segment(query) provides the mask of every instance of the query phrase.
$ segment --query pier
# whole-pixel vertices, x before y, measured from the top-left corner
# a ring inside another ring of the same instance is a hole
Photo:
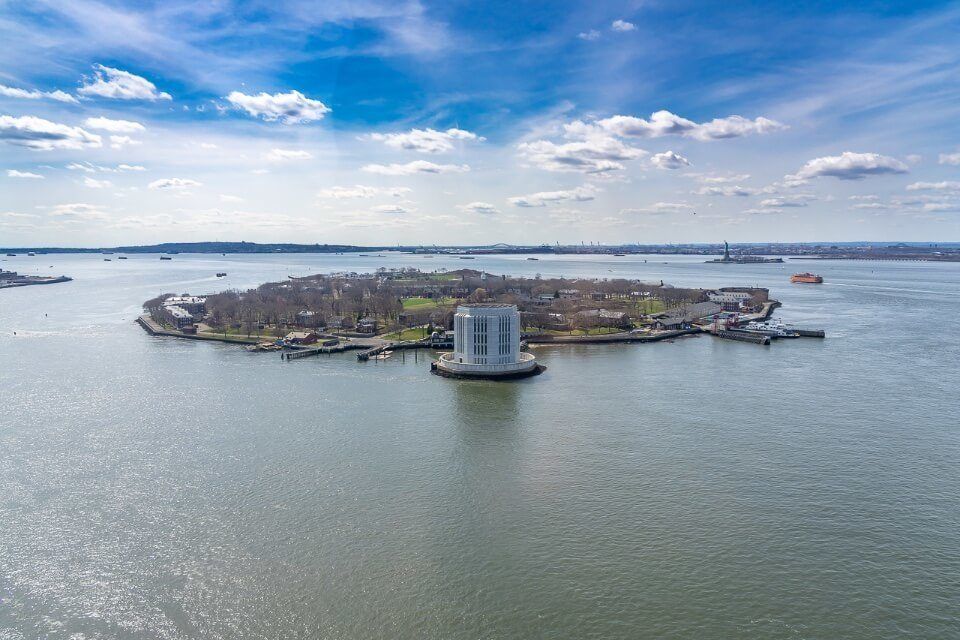
[[[764,335],[739,331],[725,330],[720,330],[713,334],[723,339],[725,339],[762,345],[766,346],[771,344],[771,337]]]
[[[305,348],[282,352],[281,357],[287,361],[324,354],[328,354],[341,353],[349,350],[364,349],[365,345],[352,343],[342,342],[336,345]]]

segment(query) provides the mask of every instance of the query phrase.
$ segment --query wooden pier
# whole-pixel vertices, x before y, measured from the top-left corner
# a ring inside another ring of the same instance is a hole
[[[341,343],[333,346],[324,346],[300,349],[282,352],[281,357],[287,361],[324,354],[328,354],[341,353],[350,350],[365,348],[361,345],[348,343]]]
[[[392,349],[395,345],[389,343],[385,343],[365,350],[357,354],[357,359],[364,362],[388,350]]]
[[[725,339],[763,345],[771,345],[771,340],[770,336],[739,331],[721,330],[713,334],[719,337]]]

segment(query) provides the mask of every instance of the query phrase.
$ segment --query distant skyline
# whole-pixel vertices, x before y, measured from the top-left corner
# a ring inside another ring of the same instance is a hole
[[[603,3],[413,2],[110,2],[53,0],[0,4],[0,246],[107,246],[166,242],[233,241],[351,244],[625,243],[867,241],[960,242],[960,3],[775,3],[609,2]]]

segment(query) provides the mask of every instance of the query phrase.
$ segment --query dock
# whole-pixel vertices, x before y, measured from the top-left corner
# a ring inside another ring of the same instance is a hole
[[[713,334],[718,337],[725,339],[756,344],[763,345],[771,345],[771,337],[764,335],[739,331],[721,330]]]

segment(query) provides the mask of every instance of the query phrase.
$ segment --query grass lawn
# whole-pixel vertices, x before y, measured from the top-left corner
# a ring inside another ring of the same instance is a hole
[[[436,308],[440,306],[446,306],[454,304],[457,300],[453,298],[447,297],[439,299],[434,299],[418,297],[401,299],[404,310],[427,310]]]
[[[425,328],[422,327],[418,328],[411,328],[405,329],[400,332],[394,332],[377,336],[387,340],[412,341],[419,340],[429,336]]]
[[[665,305],[660,299],[647,299],[638,301],[637,306],[638,312],[647,315],[663,312],[665,309]]]
[[[594,327],[596,328],[584,329],[580,329],[569,331],[547,330],[543,331],[544,334],[549,335],[567,336],[580,335],[604,335],[618,333],[625,331],[624,329],[613,327]],[[529,331],[535,331],[532,327]]]

